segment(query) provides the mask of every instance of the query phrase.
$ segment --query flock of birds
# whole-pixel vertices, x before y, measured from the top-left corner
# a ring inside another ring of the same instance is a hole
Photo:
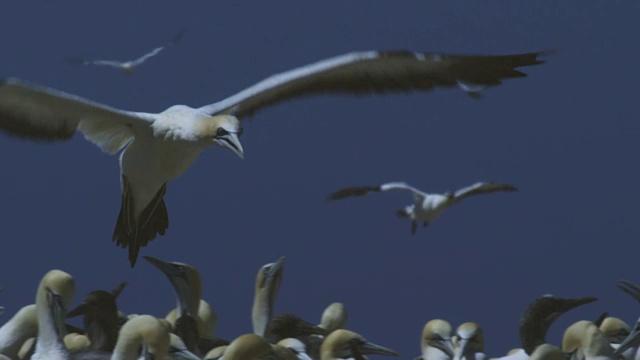
[[[323,94],[383,94],[396,92],[429,91],[439,87],[458,89],[473,98],[479,98],[485,88],[502,84],[502,80],[527,76],[516,68],[544,63],[539,58],[551,52],[544,52],[491,56],[452,55],[406,51],[367,51],[349,53],[273,75],[223,100],[196,108],[175,104],[159,114],[121,110],[59,91],[12,78],[0,81],[0,129],[6,134],[32,140],[56,141],[70,139],[77,131],[108,154],[120,153],[122,202],[112,239],[117,245],[128,249],[131,268],[136,264],[140,249],[167,230],[169,221],[164,199],[168,182],[185,172],[204,149],[216,145],[228,149],[243,159],[244,149],[240,141],[244,120],[268,107],[294,99]],[[284,258],[261,267],[257,276],[252,316],[253,332],[229,341],[215,337],[217,319],[214,311],[201,297],[200,275],[191,265],[143,256],[168,277],[176,293],[177,307],[163,319],[147,315],[124,314],[117,309],[116,301],[126,284],[122,284],[112,291],[97,290],[92,292],[74,309],[67,311],[75,294],[75,282],[72,276],[60,270],[52,270],[43,277],[36,294],[36,303],[22,308],[0,328],[0,355],[12,359],[222,359],[227,360],[288,359],[295,360],[364,359],[371,354],[395,356],[397,352],[368,341],[361,335],[345,329],[348,314],[341,303],[330,304],[317,326],[291,314],[273,315],[273,307],[282,277]],[[556,318],[570,309],[591,302],[595,298],[567,299],[546,296],[535,300],[525,312],[520,328],[522,347],[503,359],[634,359],[640,339],[640,323],[633,331],[619,319],[602,317],[595,321],[578,322],[566,330],[561,349],[545,343],[546,331]],[[327,199],[333,200],[385,191],[403,191],[413,195],[414,203],[397,211],[397,215],[410,221],[412,234],[420,224],[426,227],[447,208],[468,196],[517,190],[513,185],[481,181],[456,191],[439,194],[426,193],[400,181],[371,186],[346,187],[329,195]],[[421,342],[422,360],[484,360],[482,328],[476,323],[464,323],[454,330],[446,320],[435,319],[425,325]],[[76,64],[116,67],[128,73],[182,38],[183,30],[169,44],[154,49],[140,58],[127,62],[71,59]],[[640,301],[640,287],[624,281],[620,287]],[[66,317],[84,315],[84,329],[66,325]]]
[[[506,79],[527,76],[516,68],[544,63],[538,58],[550,52],[536,52],[512,55],[486,56],[451,55],[405,51],[364,51],[341,55],[271,76],[223,100],[197,108],[175,104],[159,114],[120,110],[56,90],[34,85],[18,79],[7,79],[0,82],[0,129],[7,134],[33,140],[55,141],[70,139],[78,130],[88,140],[110,155],[120,152],[122,203],[112,239],[118,245],[129,250],[130,266],[135,266],[140,249],[167,230],[170,222],[164,200],[168,182],[189,168],[203,150],[214,145],[229,149],[243,159],[244,151],[240,139],[243,129],[241,121],[270,106],[301,97],[330,93],[359,95],[432,90],[437,87],[454,87],[475,98],[487,87],[499,85]],[[465,196],[491,192],[516,190],[513,186],[488,183],[479,183],[466,189],[443,195],[427,194],[405,185],[381,184],[380,190],[406,190],[414,195],[415,203],[397,214],[411,220],[413,232],[420,221],[425,226],[446,208]],[[158,48],[136,60],[124,62],[102,61],[80,61],[84,64],[116,66],[128,72],[182,37],[182,32],[168,45]],[[340,191],[334,198],[360,194],[364,188]]]
[[[216,337],[217,314],[203,298],[199,272],[192,265],[144,256],[147,261],[165,274],[174,289],[177,305],[163,319],[146,314],[126,314],[118,309],[117,299],[127,284],[123,282],[111,291],[97,290],[91,292],[74,308],[68,311],[77,292],[74,277],[61,270],[51,270],[44,275],[37,289],[35,304],[25,306],[0,328],[0,359],[69,360],[135,359],[226,360],[366,360],[368,355],[398,356],[395,351],[369,341],[361,335],[346,328],[348,317],[345,306],[338,302],[330,304],[324,311],[317,325],[290,313],[272,314],[282,281],[284,266],[284,257],[258,268],[251,317],[254,331],[230,340]],[[640,319],[632,330],[624,321],[604,313],[592,321],[584,320],[574,323],[565,330],[560,348],[547,342],[547,331],[556,319],[572,309],[596,301],[594,297],[567,299],[546,295],[533,300],[523,314],[519,328],[521,344],[502,357],[490,358],[484,353],[484,335],[479,323],[464,322],[454,331],[450,323],[441,319],[430,320],[424,326],[420,342],[420,355],[415,360],[635,360],[640,357]],[[621,280],[618,286],[640,303],[640,286]],[[83,315],[83,329],[67,324],[65,319]]]

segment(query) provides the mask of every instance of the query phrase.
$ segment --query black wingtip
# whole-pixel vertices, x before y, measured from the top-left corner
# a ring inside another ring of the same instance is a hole
[[[338,200],[350,197],[357,196],[361,196],[374,191],[380,191],[380,186],[360,186],[358,187],[352,187],[344,188],[333,193],[327,196],[327,200]]]

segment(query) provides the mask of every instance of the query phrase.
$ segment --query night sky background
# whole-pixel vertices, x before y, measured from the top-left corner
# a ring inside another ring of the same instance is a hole
[[[615,287],[618,278],[640,283],[638,209],[640,197],[638,162],[640,125],[638,24],[640,3],[631,1],[443,2],[235,2],[118,1],[100,2],[60,1],[4,4],[0,26],[0,76],[19,78],[127,110],[159,113],[175,103],[197,107],[218,101],[274,73],[354,50],[408,50],[462,54],[509,54],[557,48],[544,65],[520,69],[530,75],[488,90],[479,102],[454,89],[377,97],[317,96],[270,107],[244,123],[245,160],[218,146],[207,150],[185,174],[169,184],[166,199],[170,220],[169,230],[140,253],[191,264],[201,272],[204,297],[218,313],[218,336],[230,339],[250,331],[255,274],[261,265],[286,255],[284,277],[275,312],[292,312],[315,323],[330,302],[343,301],[349,313],[348,327],[373,342],[397,350],[405,360],[418,354],[422,327],[429,319],[444,318],[454,326],[470,320],[484,327],[487,355],[500,356],[518,345],[518,321],[532,299],[549,293],[562,297],[598,296],[600,300],[563,316],[552,328],[548,340],[559,346],[564,328],[580,319],[594,319],[604,310],[633,324],[638,316],[640,305]],[[123,312],[163,315],[176,305],[173,291],[165,276],[141,258],[134,270],[128,266],[127,253],[110,241],[121,202],[117,157],[106,155],[78,134],[68,142],[44,144],[0,136],[0,218],[2,234],[0,257],[0,304],[6,307],[1,324],[34,298],[39,279],[55,267],[74,275],[78,285],[75,306],[89,290],[114,288],[122,280],[130,282],[118,302]],[[409,194],[385,193],[335,202],[325,202],[326,195],[342,187],[403,180],[429,193],[453,190],[481,180],[515,184],[521,191],[473,197],[448,210],[427,229],[411,236],[409,223],[395,217],[395,210],[412,202]],[[131,75],[110,68],[78,66],[64,62],[64,57],[129,60],[167,42],[182,28],[188,28],[181,43],[153,58]]]

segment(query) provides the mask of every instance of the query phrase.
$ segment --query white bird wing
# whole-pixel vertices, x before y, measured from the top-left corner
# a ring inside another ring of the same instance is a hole
[[[117,61],[111,60],[85,60],[81,58],[70,57],[65,59],[68,62],[81,65],[88,65],[105,66],[109,66],[117,68],[123,68],[124,66],[124,62]]]
[[[329,200],[337,200],[355,196],[362,196],[372,192],[389,191],[397,191],[395,190],[410,192],[417,198],[424,198],[425,194],[403,182],[392,182],[374,186],[346,187],[331,194],[326,198]]]
[[[159,54],[163,50],[168,47],[174,45],[180,41],[183,36],[186,29],[184,29],[174,36],[174,37],[170,42],[162,46],[156,48],[145,54],[139,58],[131,61],[131,66],[134,67],[140,65],[146,61],[150,58]]]
[[[457,201],[466,197],[480,194],[484,194],[501,191],[508,192],[517,191],[517,188],[511,185],[507,184],[501,184],[489,182],[478,182],[470,186],[458,190],[454,193],[454,197]]]
[[[458,87],[475,97],[482,88],[501,84],[502,79],[523,77],[527,75],[514,68],[544,63],[537,58],[550,52],[537,52],[512,55],[490,56],[449,55],[403,51],[384,52],[374,51],[349,53],[331,58],[271,76],[242,91],[219,102],[201,107],[203,111],[212,115],[224,113],[233,113],[238,117],[250,116],[265,107],[300,97],[328,93],[369,94],[380,94],[392,92],[429,91],[436,87]]]
[[[136,132],[151,131],[150,125],[154,119],[152,114],[129,112],[116,109],[69,94],[55,90],[30,84],[17,79],[0,80],[0,130],[10,135],[37,140],[50,141],[70,139],[77,130],[81,131],[87,139],[98,146],[104,151],[112,154],[118,151],[132,139]]]

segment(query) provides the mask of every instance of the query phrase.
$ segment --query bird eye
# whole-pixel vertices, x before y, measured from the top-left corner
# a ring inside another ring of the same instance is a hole
[[[222,128],[218,128],[216,132],[216,136],[219,137],[224,136],[229,134],[229,132],[225,129],[221,127]]]

